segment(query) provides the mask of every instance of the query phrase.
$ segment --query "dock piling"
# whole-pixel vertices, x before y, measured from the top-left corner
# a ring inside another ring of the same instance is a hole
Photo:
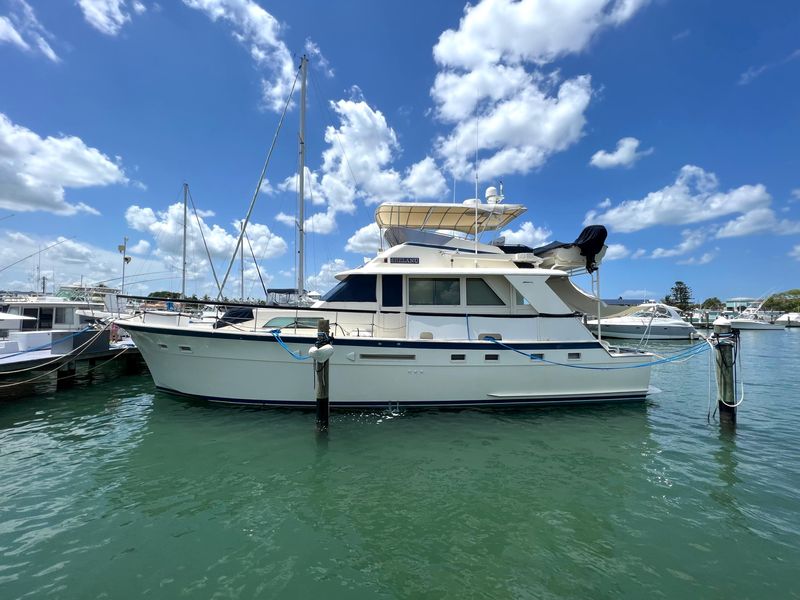
[[[714,332],[712,338],[712,342],[715,349],[715,361],[717,388],[718,407],[720,418],[720,423],[735,425],[736,421],[736,401],[735,386],[736,382],[735,365],[738,352],[738,332],[732,330],[730,323],[727,319],[720,317],[714,321]]]
[[[309,352],[313,359],[315,374],[316,423],[317,433],[328,432],[330,411],[329,404],[329,360],[334,350],[331,344],[330,325],[328,319],[320,319],[318,325],[317,340]]]

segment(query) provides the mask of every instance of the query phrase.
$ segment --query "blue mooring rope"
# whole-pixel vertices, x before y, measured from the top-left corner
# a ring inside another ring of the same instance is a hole
[[[613,370],[639,368],[672,362],[692,357],[700,354],[708,349],[708,345],[704,342],[690,347],[675,354],[652,362],[629,365],[606,367],[599,367],[583,365],[568,364],[547,360],[538,356],[524,352],[505,344],[490,336],[486,336],[484,339],[492,342],[501,347],[512,351],[536,361],[554,365],[578,369],[597,370]]]
[[[312,356],[303,356],[291,350],[283,340],[281,339],[280,334],[281,333],[280,329],[273,329],[268,332],[273,335],[278,343],[295,359],[300,361],[310,359]]]

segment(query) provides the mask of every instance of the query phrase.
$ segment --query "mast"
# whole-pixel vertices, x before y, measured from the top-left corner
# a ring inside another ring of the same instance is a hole
[[[188,184],[184,183],[183,189],[184,193],[183,220],[183,231],[182,254],[182,273],[181,294],[181,298],[186,298],[186,276],[187,254],[187,218]]]
[[[304,253],[305,249],[304,228],[304,180],[305,160],[306,108],[307,72],[308,60],[306,54],[301,57],[301,92],[299,150],[299,174],[298,197],[298,217],[297,221],[298,231],[298,239],[297,288],[297,300],[299,302],[304,292]]]
[[[243,241],[240,245],[240,296],[241,300],[244,300],[244,245]],[[242,236],[244,236],[244,222],[242,222],[241,225]]]

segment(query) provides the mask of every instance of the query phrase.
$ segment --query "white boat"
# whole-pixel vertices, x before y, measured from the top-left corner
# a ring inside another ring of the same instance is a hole
[[[786,327],[800,327],[800,313],[794,312],[790,312],[782,315],[775,320],[775,324],[781,324]]]
[[[754,303],[749,306],[738,316],[729,319],[733,329],[742,330],[780,330],[784,329],[786,325],[784,323],[772,322],[761,312],[761,308],[764,302]]]
[[[692,324],[684,320],[677,308],[661,303],[646,303],[628,309],[616,317],[601,319],[601,330],[602,336],[610,338],[645,340],[667,340],[690,339],[699,337],[698,333]],[[587,327],[592,331],[597,331],[599,322],[595,319],[587,322]]]
[[[572,270],[541,267],[545,259],[530,248],[478,243],[479,233],[500,230],[526,211],[525,206],[502,203],[502,194],[489,187],[485,204],[474,199],[461,204],[425,203],[383,203],[374,214],[387,247],[363,266],[337,274],[340,283],[310,307],[233,305],[212,328],[179,316],[173,321],[151,320],[147,313],[118,321],[130,334],[144,358],[157,387],[171,392],[223,402],[289,406],[314,405],[314,380],[308,352],[316,340],[318,319],[330,320],[335,351],[330,360],[330,405],[342,407],[389,406],[503,406],[645,400],[649,387],[652,353],[614,347],[595,338],[582,322],[582,313],[613,310],[572,284],[570,274],[596,270],[606,240],[604,227],[575,240],[583,265]],[[298,231],[298,293],[303,293],[303,231]],[[301,144],[299,175],[300,202],[298,223],[302,224],[304,148]],[[237,244],[241,244],[248,223],[246,218]],[[305,57],[301,93],[305,99]]]

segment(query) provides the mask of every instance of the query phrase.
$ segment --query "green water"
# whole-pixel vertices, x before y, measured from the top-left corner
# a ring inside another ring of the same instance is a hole
[[[558,598],[800,598],[800,331],[743,333],[746,393],[735,435],[706,422],[708,356],[655,369],[652,383],[664,391],[645,405],[568,408],[495,413],[475,410],[409,412],[396,417],[378,412],[334,414],[327,442],[315,438],[312,413],[206,405],[155,392],[148,376],[124,376],[111,381],[85,380],[70,391],[41,390],[38,396],[0,402],[0,598]]]

